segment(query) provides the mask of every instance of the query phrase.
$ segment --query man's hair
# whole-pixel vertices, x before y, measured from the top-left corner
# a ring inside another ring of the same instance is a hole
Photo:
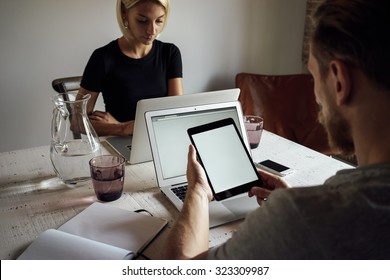
[[[352,67],[357,67],[372,81],[379,87],[383,89],[390,90],[390,45],[388,36],[390,32],[390,0],[325,0],[318,8],[313,16],[313,32],[311,40],[312,53],[318,61],[320,69],[321,76],[326,77],[328,70],[328,63],[333,59],[340,59]]]

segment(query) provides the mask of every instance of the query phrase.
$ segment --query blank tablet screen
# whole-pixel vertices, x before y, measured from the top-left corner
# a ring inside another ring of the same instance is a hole
[[[259,177],[249,154],[246,149],[242,140],[232,120],[227,119],[222,121],[209,124],[189,130],[189,134],[196,149],[201,162],[207,174],[210,183],[215,194],[222,193],[234,189],[233,195],[247,191],[255,184],[259,185]],[[227,197],[232,196],[227,194]]]

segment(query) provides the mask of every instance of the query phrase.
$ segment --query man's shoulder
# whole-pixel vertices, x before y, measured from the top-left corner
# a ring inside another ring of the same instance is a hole
[[[275,199],[275,207],[285,208],[288,207],[290,211],[297,211],[301,215],[305,216],[318,215],[322,214],[327,215],[333,211],[339,215],[349,209],[360,209],[360,211],[368,211],[375,206],[371,203],[377,196],[383,198],[387,197],[390,204],[390,163],[350,169],[341,171],[332,177],[326,180],[324,184],[319,186],[291,188],[286,190],[278,190],[270,196],[270,201]]]
[[[354,168],[339,171],[336,175],[330,178],[325,182],[325,186],[329,186],[334,188],[338,187],[342,187],[349,186],[357,190],[360,188],[374,187],[377,186],[386,185],[390,187],[390,164],[375,164]]]

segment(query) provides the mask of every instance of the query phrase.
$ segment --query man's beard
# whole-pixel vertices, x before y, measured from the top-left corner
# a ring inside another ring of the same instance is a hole
[[[340,153],[345,156],[350,157],[354,156],[355,150],[354,144],[352,139],[350,127],[345,119],[335,110],[330,110],[334,113],[326,118],[320,110],[318,118],[320,123],[324,126],[327,133],[328,137],[329,144],[332,150]]]

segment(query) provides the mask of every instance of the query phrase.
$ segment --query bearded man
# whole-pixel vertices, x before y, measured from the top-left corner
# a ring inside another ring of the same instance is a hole
[[[263,172],[259,173],[264,181],[264,189],[255,186],[249,193],[260,198],[268,197],[270,188],[275,190],[261,207],[249,214],[236,233],[225,244],[208,249],[208,204],[213,197],[203,169],[197,161],[194,147],[189,148],[187,175],[189,185],[184,207],[170,233],[167,243],[167,258],[178,259],[317,259],[390,259],[390,66],[390,43],[386,35],[390,27],[390,2],[386,0],[324,0],[314,15],[314,23],[308,67],[314,78],[315,96],[320,108],[319,119],[326,128],[331,145],[336,149],[356,156],[358,168],[340,171],[322,185],[305,188],[288,188],[282,179]]]

